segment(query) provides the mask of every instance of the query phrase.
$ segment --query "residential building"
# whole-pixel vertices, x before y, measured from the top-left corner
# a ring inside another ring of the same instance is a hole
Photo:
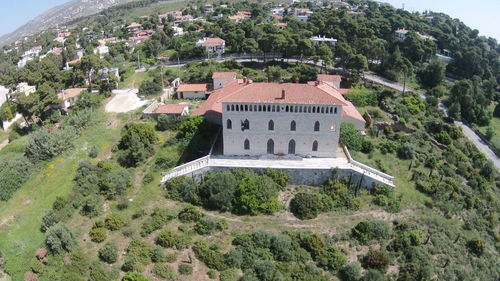
[[[296,8],[295,11],[294,15],[297,20],[303,22],[309,21],[308,20],[309,16],[313,14],[313,13],[310,9],[304,8]]]
[[[199,40],[196,44],[197,47],[202,46],[206,48],[207,53],[212,53],[223,54],[225,51],[225,40],[224,40],[220,38],[204,38]]]
[[[20,68],[24,67],[26,64],[28,62],[32,60],[37,56],[38,56],[42,49],[42,46],[35,46],[30,49],[26,51],[25,51],[20,60],[17,64],[17,67]]]
[[[285,12],[285,8],[283,7],[274,7],[276,8],[272,8],[271,11],[272,14],[280,16],[284,16]]]
[[[127,26],[126,28],[129,33],[132,33],[143,29],[142,24],[137,23],[133,22],[133,23]]]
[[[109,49],[108,46],[104,45],[99,45],[98,47],[94,48],[93,53],[99,55],[100,59],[103,59],[105,55],[109,53]]]
[[[341,77],[340,75],[334,75],[322,74],[318,74],[317,77],[317,81],[323,82],[324,83],[328,83],[332,85],[338,90],[340,89]]]
[[[6,88],[2,85],[0,85],[0,106],[7,101],[9,92],[10,92],[10,90]]]
[[[274,23],[274,27],[275,25],[278,29],[282,30],[286,28],[288,24],[289,23],[284,22],[286,23],[280,22],[276,22],[278,23]]]
[[[180,36],[184,35],[185,32],[184,32],[183,28],[176,26],[172,26],[172,28],[174,31],[173,37],[174,36]]]
[[[236,15],[231,16],[227,17],[232,21],[236,22],[240,22],[246,19],[252,18],[251,17],[251,12],[245,11],[238,11]]]
[[[335,47],[337,40],[338,39],[331,38],[324,36],[318,35],[320,36],[314,36],[310,38],[313,41],[314,45],[318,45],[322,43],[325,43],[332,47]]]
[[[214,72],[212,76],[213,82],[213,86],[214,90],[216,90],[223,87],[225,84],[236,79],[236,73],[234,72]]]
[[[84,91],[88,89],[85,88],[69,88],[71,89],[66,89],[61,91],[57,96],[61,103],[61,109],[66,110],[75,104],[78,99],[79,95]]]
[[[26,96],[30,95],[32,93],[36,92],[36,86],[30,86],[28,83],[22,82],[16,86],[16,92],[18,93],[22,93]]]
[[[395,37],[403,40],[405,39],[408,32],[410,32],[410,30],[403,29],[399,29],[395,31]],[[424,40],[429,40],[436,41],[436,40],[433,36],[429,35],[422,34],[418,32],[416,32],[419,37]]]
[[[177,98],[182,99],[202,99],[207,98],[208,94],[208,89],[207,84],[181,84],[176,90],[177,94]]]
[[[155,113],[157,115],[178,116],[185,116],[189,115],[189,108],[187,104],[164,104],[160,105],[156,108]]]
[[[274,152],[287,154],[287,146],[292,138],[295,143],[295,153],[288,154],[300,154],[304,156],[326,156],[333,157],[337,147],[340,122],[352,122],[358,130],[364,130],[365,120],[352,104],[345,99],[333,83],[341,84],[335,78],[329,77],[326,82],[314,81],[306,84],[292,83],[254,83],[247,79],[229,81],[222,87],[212,92],[203,106],[195,110],[193,115],[203,115],[208,121],[224,126],[224,154],[235,155],[253,155],[266,154],[269,138],[274,144]],[[255,151],[247,151],[243,142],[247,138],[251,147],[255,146]],[[316,151],[311,150],[317,140]],[[319,149],[320,145],[324,148]]]

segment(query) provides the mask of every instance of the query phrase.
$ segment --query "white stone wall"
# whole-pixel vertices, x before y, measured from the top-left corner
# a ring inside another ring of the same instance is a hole
[[[214,90],[221,88],[222,88],[227,81],[233,80],[233,78],[214,78],[213,80],[213,84]]]
[[[252,112],[249,109],[236,111],[236,104],[229,104],[223,103],[223,110],[222,124],[223,128],[223,139],[224,155],[250,155],[254,156],[267,154],[267,144],[269,139],[274,140],[274,154],[288,154],[289,143],[292,138],[295,142],[295,154],[304,157],[312,156],[315,157],[335,157],[339,140],[341,106],[337,105],[328,106],[316,105],[290,105],[284,104],[274,105],[280,107],[280,112],[275,107],[275,112],[271,111],[253,111],[253,107],[260,105],[250,104],[239,105],[239,107],[252,106]],[[323,108],[323,113],[314,113],[304,112],[308,107]],[[250,128],[246,130],[242,130],[242,122],[248,118]],[[244,143],[247,138],[250,143],[250,150],[244,150]],[[268,130],[268,124],[271,119],[274,123],[274,131]],[[294,119],[296,123],[296,131],[290,131],[291,123]],[[314,125],[317,120],[320,124],[320,131],[314,131]],[[318,150],[313,152],[313,142],[318,141]],[[232,129],[227,129],[227,120],[231,118]],[[286,106],[294,107],[294,112],[286,111]],[[235,111],[227,110],[228,104],[230,109],[234,106]],[[302,106],[302,112],[300,112],[300,106]]]
[[[206,97],[206,92],[204,91],[193,91],[189,92],[177,92],[177,97],[180,99],[205,99]]]

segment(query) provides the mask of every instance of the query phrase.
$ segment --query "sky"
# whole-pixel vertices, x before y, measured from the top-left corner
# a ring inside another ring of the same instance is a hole
[[[449,15],[454,18],[458,18],[467,25],[474,29],[478,29],[481,35],[492,37],[500,41],[500,0],[478,0],[474,1],[466,0],[379,0],[379,2],[384,2],[392,4],[395,8],[402,8],[403,2],[405,10],[412,12],[421,12],[427,10],[438,12],[442,12]]]
[[[481,35],[489,36],[495,38],[500,42],[500,0],[478,0],[474,1],[466,0],[383,0],[380,2],[386,2],[390,3],[397,8],[401,8],[403,3],[405,4],[405,9],[409,11],[418,11],[431,10],[437,12],[443,12],[455,18],[458,18],[472,28],[479,30]],[[0,0],[0,36],[11,32],[52,7],[68,2],[68,0]]]
[[[19,27],[51,8],[69,1],[67,0],[0,0],[0,36],[15,31]]]

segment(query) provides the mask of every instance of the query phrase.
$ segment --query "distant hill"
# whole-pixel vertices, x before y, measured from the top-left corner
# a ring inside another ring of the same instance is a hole
[[[11,43],[26,36],[29,36],[55,26],[60,25],[64,25],[65,23],[80,17],[91,15],[97,13],[102,10],[112,6],[133,1],[135,0],[72,0],[64,4],[55,7],[47,11],[30,21],[13,32],[0,37],[0,46]]]

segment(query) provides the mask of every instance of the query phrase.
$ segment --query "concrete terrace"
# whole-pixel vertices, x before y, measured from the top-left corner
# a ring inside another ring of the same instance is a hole
[[[365,185],[369,187],[373,183],[395,187],[393,177],[356,161],[352,159],[347,149],[339,148],[338,158],[305,158],[294,156],[285,156],[267,155],[258,157],[238,156],[208,155],[174,168],[169,171],[164,173],[161,182],[163,184],[172,178],[185,175],[195,177],[200,176],[206,172],[212,170],[227,170],[239,168],[247,168],[259,171],[269,168],[289,171],[292,178],[291,183],[296,184],[307,184],[312,185],[324,183],[332,174],[332,169],[339,168],[339,176],[346,177],[353,177],[354,180],[363,181]]]

